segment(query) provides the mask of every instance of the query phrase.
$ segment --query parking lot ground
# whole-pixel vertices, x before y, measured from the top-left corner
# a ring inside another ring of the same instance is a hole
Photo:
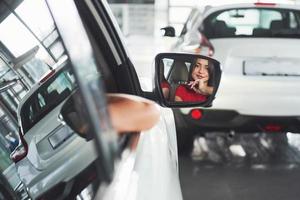
[[[284,199],[293,200],[298,200],[300,196],[299,184],[300,178],[300,153],[298,145],[300,141],[298,134],[290,134],[286,137],[279,135],[255,134],[249,134],[230,136],[223,134],[208,134],[204,137],[194,139],[194,149],[190,156],[179,156],[180,177],[183,196],[185,200],[194,200],[198,199],[211,200],[280,200]]]

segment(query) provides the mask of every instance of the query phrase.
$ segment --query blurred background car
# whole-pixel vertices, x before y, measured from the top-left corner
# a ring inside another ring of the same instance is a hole
[[[212,108],[201,110],[201,118],[194,120],[190,114],[192,109],[179,109],[177,125],[183,132],[186,128],[203,131],[250,132],[277,132],[284,133],[289,132],[300,133],[299,117],[300,113],[298,109],[300,100],[298,95],[300,76],[300,71],[298,67],[300,60],[299,52],[300,48],[300,7],[293,5],[284,5],[272,3],[253,3],[251,4],[237,4],[211,7],[207,7],[202,14],[193,11],[188,19],[183,33],[179,37],[178,41],[173,48],[173,51],[182,51],[205,54],[217,59],[221,62],[223,72],[220,89]]]
[[[26,186],[32,199],[40,198],[47,199],[65,198],[67,196],[75,196],[84,188],[92,182],[91,177],[95,171],[93,168],[93,163],[96,159],[97,155],[93,147],[92,142],[88,142],[79,136],[60,119],[60,110],[65,100],[75,91],[77,87],[73,73],[71,71],[69,60],[64,59],[60,62],[57,67],[41,78],[39,82],[32,87],[24,97],[19,105],[18,112],[19,126],[21,145],[10,155],[16,164],[17,171],[21,179]],[[80,182],[75,181],[80,178]]]

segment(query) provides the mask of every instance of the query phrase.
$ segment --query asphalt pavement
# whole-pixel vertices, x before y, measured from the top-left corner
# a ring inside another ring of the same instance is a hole
[[[202,137],[196,137],[194,141],[194,148],[190,155],[179,157],[179,166],[181,185],[184,199],[187,200],[286,200],[300,200],[300,189],[299,185],[300,177],[300,135],[296,134],[290,134],[286,137],[278,134],[256,134],[232,135],[216,133],[212,133]]]

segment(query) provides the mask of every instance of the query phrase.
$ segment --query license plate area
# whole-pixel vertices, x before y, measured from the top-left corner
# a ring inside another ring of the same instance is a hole
[[[252,76],[300,76],[300,69],[299,67],[300,59],[294,58],[279,58],[276,57],[272,58],[258,58],[248,59],[243,61],[243,75]]]
[[[68,127],[66,126],[61,126],[52,132],[55,132],[48,138],[49,142],[53,149],[55,149],[61,145],[63,143],[70,137],[75,133]]]

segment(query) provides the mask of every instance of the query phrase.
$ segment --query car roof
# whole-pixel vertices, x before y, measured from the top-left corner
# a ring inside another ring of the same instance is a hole
[[[298,5],[293,4],[289,4],[265,3],[240,3],[238,4],[231,4],[219,6],[210,6],[212,7],[207,6],[207,8],[204,13],[204,18],[213,13],[217,11],[225,10],[229,9],[240,8],[272,8],[279,9],[277,8],[286,9],[300,10],[300,6]]]
[[[203,10],[203,7],[195,6],[193,9],[195,8],[199,10],[199,12],[203,12],[202,15],[203,17],[198,19],[194,24],[193,22],[193,27],[190,29],[194,31],[196,30],[197,31],[199,26],[202,24],[203,20],[213,13],[224,10],[232,9],[237,8],[268,8],[283,9],[300,10],[300,5],[290,4],[281,4],[273,3],[275,4],[269,3],[259,3],[259,5],[256,4],[258,3],[240,3],[236,4],[230,4],[215,6],[206,5]]]
[[[22,99],[18,105],[18,109],[17,114],[19,117],[21,108],[23,105],[32,94],[39,88],[46,83],[48,82],[46,81],[41,83],[41,80],[48,76],[51,73],[53,73],[49,78],[56,74],[58,72],[63,68],[65,67],[68,61],[67,56],[63,56],[58,62],[52,66],[53,70],[51,71],[49,71],[41,77],[39,81],[33,85],[30,89]],[[53,72],[54,70],[54,74]]]

